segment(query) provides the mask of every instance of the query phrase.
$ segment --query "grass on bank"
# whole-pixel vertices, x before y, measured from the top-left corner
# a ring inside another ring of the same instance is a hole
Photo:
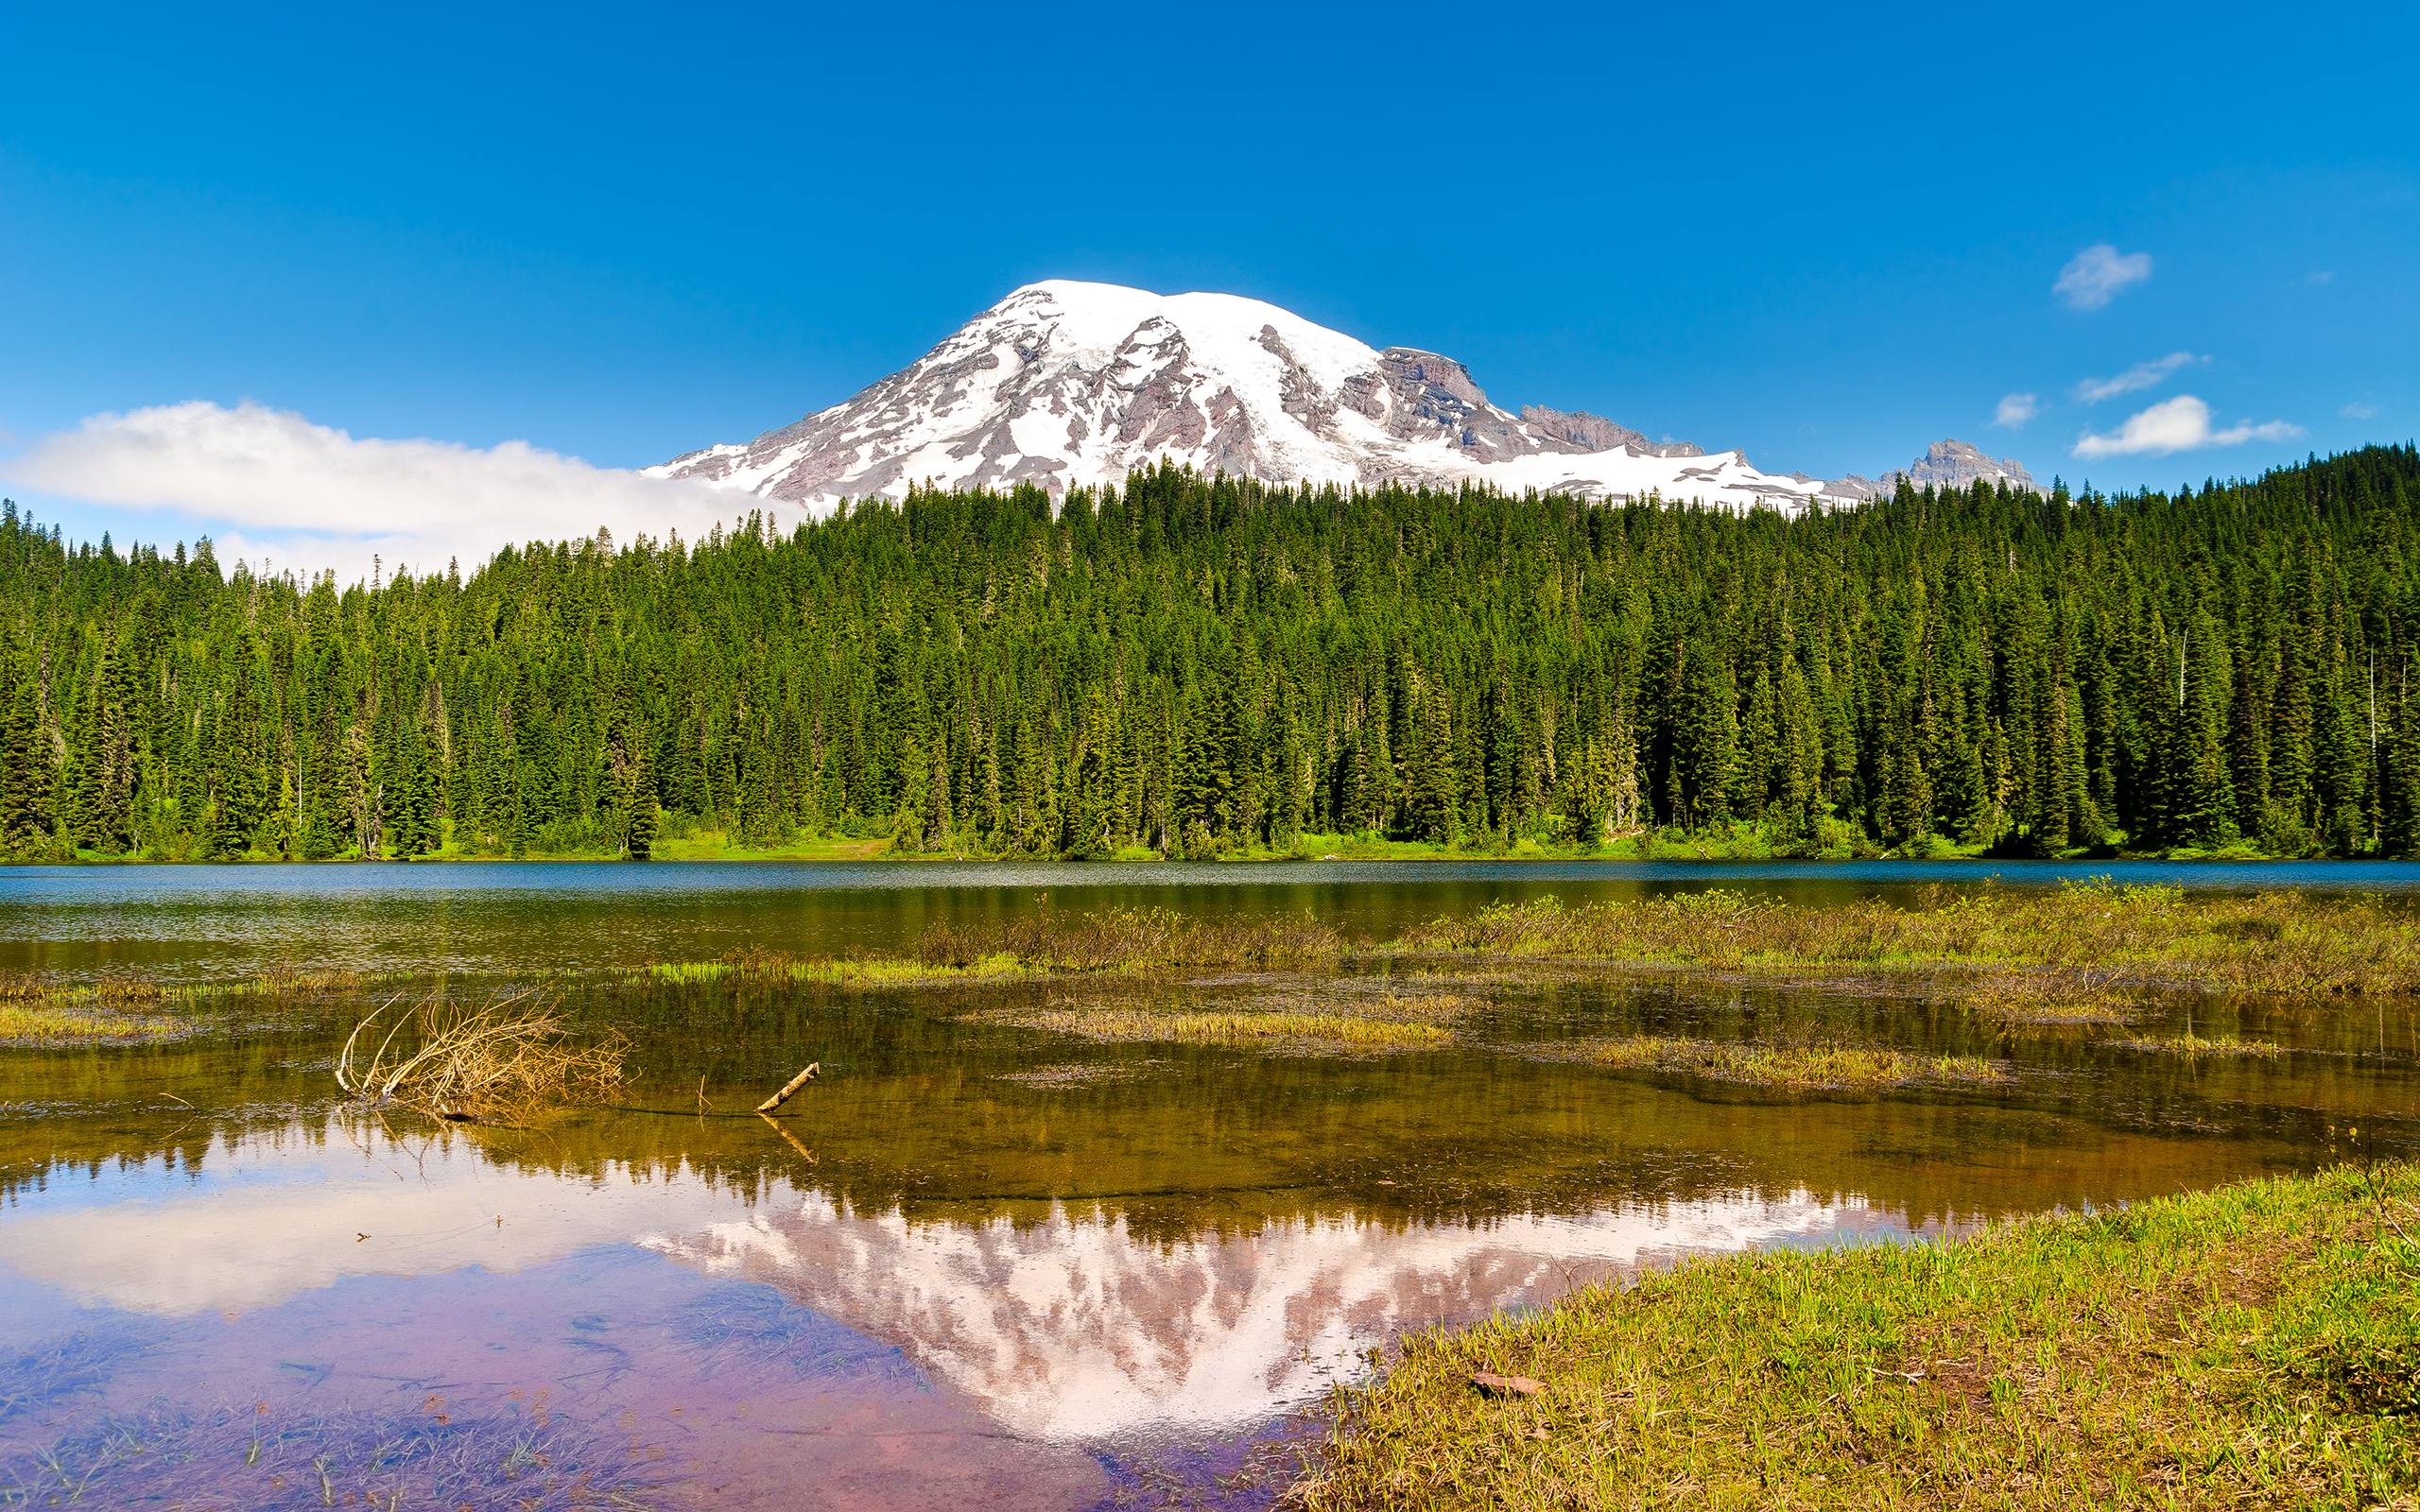
[[[1655,1036],[1634,1036],[1582,1046],[1577,1058],[1600,1065],[1801,1091],[1857,1091],[1926,1086],[1975,1086],[2003,1084],[2013,1079],[2006,1070],[1980,1057],[1916,1054],[1885,1046],[1822,1043],[1719,1041]]]
[[[2404,1165],[2256,1181],[2098,1214],[2022,1219],[1962,1241],[1767,1253],[1690,1263],[1625,1287],[1590,1287],[1543,1311],[1412,1337],[1375,1383],[1340,1397],[1336,1433],[1322,1461],[1288,1498],[1301,1512],[1376,1508],[1633,1507],[2002,1508],[2302,1506],[2353,1508],[2420,1506],[2420,1170]],[[1542,1383],[1534,1397],[1484,1398],[1472,1383],[1481,1370]]]

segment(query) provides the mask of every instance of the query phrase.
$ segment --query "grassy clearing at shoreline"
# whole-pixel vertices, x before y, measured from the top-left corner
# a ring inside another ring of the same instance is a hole
[[[2296,1506],[2407,1509],[2420,1504],[2420,1169],[2403,1165],[2255,1181],[2097,1214],[2021,1219],[1962,1241],[1767,1253],[1689,1263],[1626,1287],[1590,1287],[1543,1311],[1412,1337],[1376,1383],[1342,1395],[1331,1445],[1288,1501],[1302,1512],[1376,1508],[1625,1507],[1996,1508]],[[1534,1395],[1481,1396],[1472,1380],[1480,1371],[1539,1383]]]
[[[1653,1036],[1636,1036],[1581,1046],[1576,1058],[1595,1064],[1794,1091],[1868,1091],[1923,1086],[1978,1086],[2002,1084],[2013,1079],[2005,1069],[1979,1057],[1915,1054],[1882,1046],[1826,1043],[1766,1043],[1718,1041]]]

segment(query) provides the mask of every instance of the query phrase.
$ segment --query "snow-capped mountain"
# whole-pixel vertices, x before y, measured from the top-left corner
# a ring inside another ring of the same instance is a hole
[[[1649,497],[1736,508],[1858,503],[1889,486],[1856,477],[1838,483],[1755,469],[1741,453],[1661,442],[1598,416],[1531,405],[1515,414],[1492,404],[1458,361],[1409,348],[1375,349],[1262,301],[1217,293],[1161,295],[1110,284],[1052,281],[1020,287],[910,366],[843,403],[747,442],[713,446],[647,471],[754,496],[822,508],[845,498],[901,497],[914,482],[964,490],[1035,484],[1052,492],[1114,484],[1161,459],[1274,483],[1455,485],[1465,481],[1606,499]]]

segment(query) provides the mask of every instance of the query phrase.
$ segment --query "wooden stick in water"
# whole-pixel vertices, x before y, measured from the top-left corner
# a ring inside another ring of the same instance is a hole
[[[769,1114],[781,1107],[808,1082],[816,1078],[820,1063],[809,1063],[775,1093],[757,1106],[755,1112]]]

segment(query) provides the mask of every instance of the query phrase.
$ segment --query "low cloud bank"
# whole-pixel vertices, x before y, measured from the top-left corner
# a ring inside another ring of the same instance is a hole
[[[197,401],[90,417],[75,429],[42,438],[0,470],[19,489],[93,504],[167,512],[181,517],[170,532],[185,540],[208,533],[222,562],[269,560],[277,571],[335,569],[341,578],[367,577],[374,555],[389,574],[406,565],[418,573],[441,572],[452,558],[468,570],[509,543],[589,538],[602,527],[624,542],[640,534],[694,538],[763,504],[696,484],[602,468],[517,440],[484,449],[434,440],[365,438],[249,401],[233,407]]]

